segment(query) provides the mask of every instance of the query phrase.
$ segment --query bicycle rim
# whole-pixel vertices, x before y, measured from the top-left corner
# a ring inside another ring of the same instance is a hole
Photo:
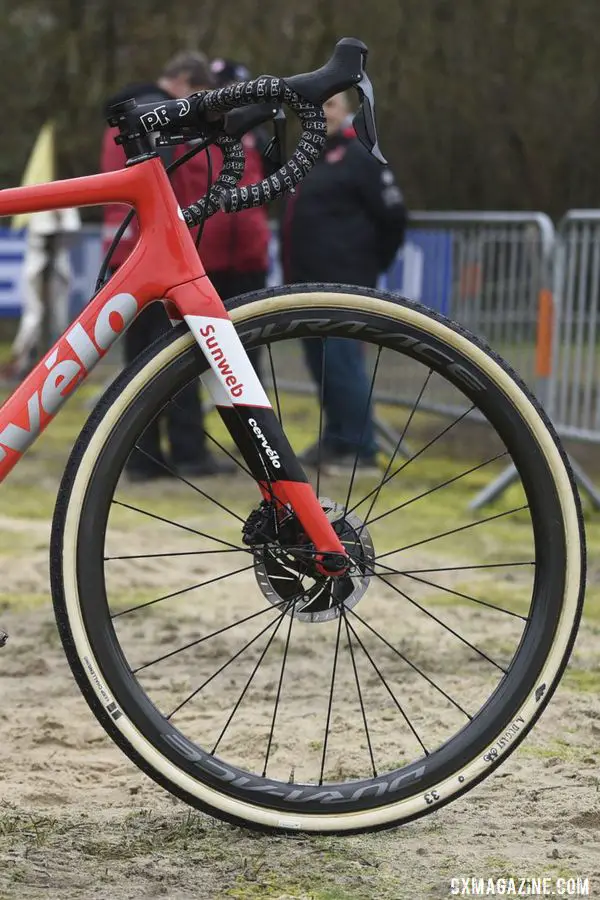
[[[356,579],[342,588],[342,601],[317,582],[302,583],[302,609],[297,608],[299,544],[292,541],[283,560],[240,542],[241,527],[258,503],[254,485],[223,484],[217,497],[211,483],[169,485],[167,497],[112,495],[127,456],[148,421],[202,370],[203,360],[187,336],[173,335],[121,377],[93,415],[70,462],[53,531],[53,585],[59,621],[75,676],[103,725],[138,764],[179,796],[220,816],[265,827],[333,831],[364,830],[404,821],[441,806],[491,772],[525,735],[548,700],[569,655],[580,611],[582,576],[582,537],[576,496],[557,442],[526,392],[485,348],[436,316],[407,303],[393,303],[377,292],[316,290],[242,304],[232,312],[247,348],[264,344],[274,403],[297,450],[308,439],[308,422],[321,439],[327,424],[315,396],[311,412],[277,381],[277,370],[290,374],[292,340],[308,336],[327,347],[336,336],[369,343],[368,370],[370,398],[386,396],[380,380],[399,378],[391,359],[402,356],[404,379],[414,384],[414,402],[402,412],[384,403],[390,431],[401,440],[383,454],[376,479],[351,466],[344,479],[318,462],[311,474],[321,497],[335,507],[358,567]],[[522,479],[494,509],[473,517],[466,507],[467,492],[511,459]],[[424,400],[437,380],[449,387],[455,414],[433,419]],[[164,510],[182,507],[182,521]],[[493,425],[481,424],[478,408]],[[139,519],[153,523],[146,532]]]

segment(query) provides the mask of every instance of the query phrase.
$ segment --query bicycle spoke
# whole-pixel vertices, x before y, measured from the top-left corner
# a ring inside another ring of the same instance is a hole
[[[209,634],[188,643],[132,670],[132,673],[135,674],[156,664],[163,661],[202,643],[214,637],[222,634],[232,629],[253,619],[261,616],[280,607],[289,601],[283,600],[276,603],[268,605],[257,612],[251,614],[235,622],[221,628]]]
[[[227,456],[246,474],[256,483],[258,483],[257,481],[248,468],[234,455],[229,451],[205,429],[203,429],[204,435],[219,449]]]
[[[165,518],[146,510],[113,499],[111,502],[115,504],[126,508],[162,522],[173,525],[173,526],[224,545],[238,552],[253,552],[247,548],[240,547],[227,541],[221,539]],[[259,533],[266,537],[270,537],[261,530]]]
[[[277,624],[273,632],[270,636],[257,661],[237,701],[211,751],[211,755],[214,755],[220,743],[244,698],[255,676],[273,641],[286,614],[286,609],[279,617]]]
[[[114,499],[110,502],[115,505],[120,506],[139,513],[161,522],[172,525],[172,526],[215,542],[234,549],[238,551],[245,551],[245,548],[239,546],[197,530],[193,528],[163,517],[144,509]]]
[[[521,506],[477,521],[433,536],[402,547],[395,550],[386,552],[375,557],[376,561],[389,556],[434,541],[438,539],[470,529],[505,516],[510,515],[528,508],[527,503]]]
[[[356,663],[346,613],[344,608],[342,608],[347,640],[357,689],[363,722],[371,764],[373,773],[373,777],[377,777],[377,770],[375,764],[372,746],[368,726],[365,708],[362,696]]]
[[[270,342],[267,345],[271,374],[275,396],[277,413],[280,425],[282,425],[282,416],[279,395],[272,354],[272,346]]]
[[[331,681],[325,733],[319,780],[319,785],[323,785],[323,779],[331,717],[337,662],[340,639],[342,615],[338,616],[338,625],[336,637],[335,651],[333,660]]]
[[[103,561],[126,560],[131,560],[175,557],[222,554],[227,553],[237,553],[241,552],[248,553],[253,553],[249,548],[241,548],[237,549],[222,549],[214,550],[192,551],[167,552],[161,553],[133,555],[113,556],[105,556]]]
[[[400,712],[413,734],[417,740],[426,756],[428,756],[429,752],[418,733],[391,689],[386,680],[358,635],[352,624],[348,622],[348,626],[352,632],[357,642],[365,654],[392,700]]]
[[[155,604],[206,586],[236,575],[250,570],[254,568],[252,564],[231,572],[221,575],[200,583],[195,584],[139,605],[110,615],[112,620],[135,611],[151,606]]]
[[[259,490],[264,486],[264,482],[259,481],[252,473],[242,462],[219,443],[209,432],[204,429],[205,436],[210,440],[238,466],[256,485]],[[265,480],[267,484],[267,489],[272,501],[276,501],[285,506],[284,501],[280,500],[274,492],[272,483],[269,477],[268,473],[265,468]]]
[[[358,442],[350,479],[347,496],[344,505],[344,509],[348,508],[353,487],[361,449],[367,424],[371,410],[371,406],[373,391],[383,347],[379,345],[370,386],[361,429],[359,442]]]
[[[408,659],[403,653],[396,648],[385,638],[369,623],[352,609],[347,610],[402,660],[443,696],[457,709],[470,720],[473,718],[468,712],[431,678],[415,664]]]
[[[400,574],[424,574],[428,573],[452,571],[472,570],[494,568],[528,566],[536,566],[535,561],[516,561],[512,562],[489,564],[469,565],[429,568],[425,569],[407,570],[397,573]]]
[[[208,439],[243,471],[254,481],[257,481],[252,474],[241,461],[215,439],[204,427],[203,429],[203,433],[207,439]],[[178,409],[185,416],[187,416],[187,411],[176,402],[176,398],[170,398],[169,403]],[[198,377],[197,381],[202,381]]]
[[[370,570],[372,575],[378,578],[396,593],[404,598],[437,623],[476,653],[505,674],[506,670],[474,645],[460,635],[452,628],[432,613],[403,591],[389,581],[382,575],[363,562],[363,565]]]
[[[373,500],[370,505],[360,530],[359,538],[368,520],[380,494],[381,490],[396,457],[421,400],[433,373],[433,369],[429,369],[428,373],[407,418],[393,453],[388,462],[380,483],[374,494]]]
[[[239,521],[245,524],[245,519],[207,493],[179,474],[171,467],[163,461],[158,460],[151,454],[147,452],[142,448],[135,444],[135,449],[146,456],[146,457],[166,471],[178,480],[190,487],[197,493]]]
[[[231,453],[208,432],[204,429],[205,436],[210,440],[225,454],[256,484],[259,489],[261,488],[261,483],[241,461]],[[275,501],[281,504],[281,506],[286,506],[285,501],[282,500],[274,493],[272,484],[267,475],[267,489],[271,500]]]
[[[416,576],[415,575],[391,569],[378,563],[386,570],[387,574],[401,575],[428,586],[433,587],[444,592],[479,604],[494,610],[498,612],[502,612],[510,616],[520,619],[525,622],[529,622],[529,617],[525,617],[510,610],[498,606],[444,586]]]
[[[166,717],[168,721],[187,704],[193,699],[215,678],[238,658],[267,631],[277,622],[281,620],[282,616],[286,614],[282,613],[270,622],[263,628],[226,662],[221,666],[170,713]]]
[[[327,343],[325,339],[321,339],[322,346],[321,367],[321,381],[319,399],[319,429],[317,453],[316,495],[319,497],[321,472],[322,445],[324,409],[325,376],[326,358],[326,353]]]
[[[273,713],[262,775],[263,778],[266,777],[268,762],[271,750],[276,720],[279,704],[288,652],[291,636],[292,629],[294,622],[294,615],[291,614],[286,639],[282,661],[279,679]]]
[[[383,479],[378,487],[373,489],[367,494],[357,503],[347,511],[347,514],[355,510],[374,494],[379,491],[383,486],[394,478],[424,453],[428,449],[470,414],[476,407],[472,404],[468,409],[456,418],[418,451],[410,457],[390,475]]]
[[[373,518],[369,519],[370,510],[364,521],[363,527],[376,522],[395,512],[405,508],[423,498],[430,495],[480,469],[502,458],[507,455],[507,450],[465,471],[460,474],[449,479],[424,492]]]

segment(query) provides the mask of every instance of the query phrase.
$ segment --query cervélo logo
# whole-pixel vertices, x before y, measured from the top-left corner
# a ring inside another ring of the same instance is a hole
[[[137,301],[131,294],[122,293],[109,298],[87,330],[81,323],[76,323],[63,337],[54,351],[47,357],[39,373],[35,373],[39,381],[24,400],[21,390],[17,390],[13,399],[7,403],[7,415],[13,417],[4,424],[0,420],[0,462],[6,458],[8,449],[22,454],[34,441],[46,423],[56,412],[125,328],[136,316],[138,309]]]
[[[280,457],[276,450],[271,447],[264,433],[254,418],[250,418],[248,422],[258,439],[266,454],[269,458],[274,468],[281,469]]]

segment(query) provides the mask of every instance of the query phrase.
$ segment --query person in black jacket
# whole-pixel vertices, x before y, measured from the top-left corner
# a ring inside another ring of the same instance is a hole
[[[325,153],[286,204],[282,232],[283,265],[286,283],[327,282],[374,287],[380,274],[388,268],[403,242],[406,223],[406,211],[402,195],[390,168],[377,162],[356,138],[354,128],[348,127],[349,108],[346,94],[338,94],[323,104],[327,120],[327,141]],[[320,453],[321,464],[331,472],[352,468],[358,452],[358,466],[366,470],[375,468],[377,448],[369,399],[370,385],[361,342],[340,338],[330,338],[324,343],[319,339],[303,340],[307,364],[318,386],[323,381],[323,401],[325,425]],[[314,466],[319,458],[318,446],[311,446],[301,457],[304,463]]]

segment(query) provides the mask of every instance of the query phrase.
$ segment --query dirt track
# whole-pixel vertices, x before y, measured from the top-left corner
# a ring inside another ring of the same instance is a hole
[[[572,670],[533,733],[496,775],[448,808],[403,829],[372,836],[345,838],[268,838],[224,825],[190,812],[139,773],[104,736],[77,690],[60,647],[48,602],[21,611],[11,607],[2,613],[2,623],[13,636],[1,656],[3,767],[0,789],[0,898],[42,898],[174,898],[267,897],[328,899],[449,897],[451,876],[584,876],[590,878],[593,896],[600,896],[600,702],[597,673],[598,626],[593,620],[583,625]],[[23,549],[16,559],[0,559],[5,595],[42,595],[47,592],[46,542],[49,528],[44,522],[3,519],[0,525],[17,543],[22,532],[40,549]],[[168,705],[186,683],[188,669],[177,658],[153,683],[158,699]],[[156,613],[142,632],[124,616],[123,637],[134,639],[139,662],[149,652],[156,633],[164,633],[165,619]],[[178,606],[178,640],[195,634],[198,609],[187,599]],[[241,574],[236,592],[216,594],[242,614],[246,608],[252,574]],[[501,645],[505,635],[483,615],[472,632],[478,641]],[[390,728],[382,705],[372,717],[383,754],[396,752],[385,736]],[[202,720],[203,728],[218,727],[227,707],[227,686],[219,693],[222,703]],[[272,700],[258,689],[250,710],[253,718],[270,715]],[[316,698],[294,688],[294,705],[304,702],[309,724]],[[330,764],[351,767],[356,762],[337,746]],[[310,669],[310,635],[294,661]],[[462,686],[475,697],[479,689],[477,666]],[[265,684],[277,677],[280,655],[275,654]],[[441,653],[437,672],[451,671],[452,659]],[[218,603],[202,620],[218,626]],[[424,631],[421,650],[427,656],[434,644]],[[231,738],[233,747],[244,735],[244,720]],[[317,750],[317,734],[307,730],[306,741]],[[280,754],[285,750],[286,720],[283,716]],[[144,583],[134,586],[143,597]],[[223,641],[215,654],[228,650]]]
[[[590,879],[591,896],[600,896],[600,677],[598,666],[600,626],[600,525],[591,518],[588,534],[591,560],[589,605],[571,666],[549,707],[529,738],[491,778],[449,807],[404,828],[374,835],[339,838],[258,836],[191,811],[144,777],[105,736],[78,691],[59,643],[49,598],[47,550],[49,525],[59,473],[87,410],[75,400],[4,485],[0,497],[0,623],[12,636],[0,656],[0,715],[3,759],[0,780],[0,900],[121,900],[251,898],[310,900],[414,900],[449,897],[451,877],[583,876]],[[158,610],[136,623],[137,612],[117,621],[134,664],[154,659],[157,642],[192,641],[203,627],[224,623],[254,607],[257,587],[251,573],[241,573],[231,585],[215,583],[202,607],[190,595],[176,599],[171,618]],[[485,669],[472,660],[467,670],[459,669],[450,642],[444,645],[430,620],[419,619],[418,641],[413,639],[415,622],[404,609],[401,634],[387,613],[394,591],[371,589],[356,611],[376,610],[378,627],[456,687],[458,670],[461,700],[475,699],[490,683]],[[294,675],[286,684],[295,703],[282,709],[272,761],[288,777],[286,744],[300,718],[304,723],[304,750],[314,765],[322,736],[315,727],[323,698],[313,678],[323,627],[294,625]],[[137,569],[114,560],[109,588],[115,589],[116,609],[156,597],[156,584],[170,592],[211,576],[210,556],[176,563],[154,560]],[[207,652],[178,657],[148,670],[145,684],[159,705],[171,706],[232,648],[233,638],[222,635]],[[440,618],[452,617],[482,648],[505,655],[515,641],[515,620],[474,612],[447,595],[433,609]],[[369,723],[384,761],[416,749],[403,743],[380,693],[369,706]],[[278,679],[285,622],[262,680],[239,712],[255,721],[271,718],[273,685]],[[210,693],[198,719],[182,710],[183,724],[219,734],[236,687],[220,675],[219,689]],[[348,754],[359,743],[335,717],[328,767],[348,773],[366,760]],[[137,543],[122,552],[160,552],[168,548],[163,527],[151,520],[135,524]],[[465,505],[462,493],[482,486],[459,483],[456,495],[417,518],[430,531]],[[261,746],[251,748],[243,718],[228,734],[228,751],[260,754]],[[493,602],[519,601],[519,575],[507,585],[484,582]],[[438,458],[415,479],[414,493],[443,477],[445,463]],[[425,720],[429,699],[413,680],[411,716]],[[340,668],[340,700],[350,698],[352,683],[347,660]],[[419,547],[411,559],[416,568],[440,564],[439,552],[431,558]],[[495,551],[473,530],[463,552]],[[509,524],[498,534],[502,548],[520,540],[519,529]],[[119,529],[133,523],[123,512],[108,552],[120,552]],[[456,720],[439,715],[432,738],[439,738]],[[165,516],[172,514],[172,487],[156,507]],[[236,479],[227,488],[233,506],[240,501]],[[411,585],[413,597],[432,597],[425,586]],[[446,581],[454,589],[471,593],[475,586]],[[197,507],[188,505],[182,513],[187,522]],[[198,549],[182,541],[176,550]],[[286,719],[285,709],[294,707],[294,718]],[[399,684],[410,684],[404,668]],[[410,539],[415,522],[404,525]]]

